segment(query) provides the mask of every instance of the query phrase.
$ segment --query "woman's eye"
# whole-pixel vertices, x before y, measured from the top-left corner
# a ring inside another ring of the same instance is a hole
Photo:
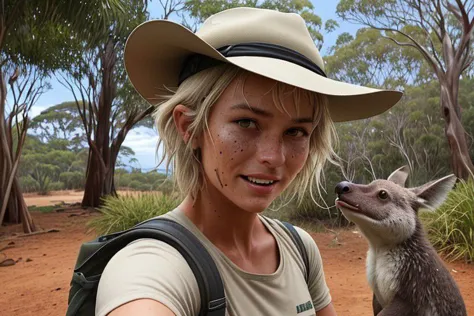
[[[307,136],[308,134],[305,130],[299,129],[291,129],[287,131],[287,135],[291,136],[292,137],[300,137]]]
[[[255,127],[255,122],[251,121],[253,120],[245,119],[241,119],[243,120],[238,120],[237,123],[240,127],[244,128],[248,128]]]

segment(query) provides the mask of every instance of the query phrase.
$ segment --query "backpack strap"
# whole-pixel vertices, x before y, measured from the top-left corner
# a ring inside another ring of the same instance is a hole
[[[301,238],[301,237],[292,224],[289,223],[284,221],[278,221],[285,226],[297,248],[301,255],[306,269],[305,278],[305,279],[308,284],[309,280],[309,269],[310,267],[309,262],[309,258],[304,244]]]
[[[226,308],[226,299],[223,284],[218,270],[213,259],[199,240],[193,234],[180,224],[171,220],[160,218],[155,218],[150,220],[143,222],[125,231],[105,236],[99,237],[96,242],[103,243],[99,248],[85,258],[80,256],[76,265],[72,282],[79,284],[81,291],[97,287],[101,274],[109,260],[122,248],[134,240],[142,238],[153,238],[167,243],[179,251],[186,261],[193,272],[197,281],[201,298],[201,308],[199,314],[201,316],[224,316]],[[78,305],[82,305],[82,301],[78,303],[74,302],[74,297],[70,296],[69,304],[71,308]],[[76,296],[84,297],[84,294]]]
[[[199,315],[217,316],[225,314],[226,300],[223,283],[216,265],[213,259],[197,237],[181,225],[171,220],[163,219],[154,219],[141,225],[141,229],[155,229],[160,230],[169,235],[168,243],[179,251],[187,261],[196,278],[199,288],[201,296],[201,309]]]

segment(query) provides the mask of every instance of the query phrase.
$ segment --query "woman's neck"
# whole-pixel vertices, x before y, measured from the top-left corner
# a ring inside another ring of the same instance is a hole
[[[220,194],[211,194],[216,192],[210,192],[213,188],[201,190],[195,200],[190,196],[186,197],[179,207],[185,214],[212,243],[222,250],[231,249],[238,249],[244,256],[251,256],[252,249],[255,249],[255,241],[257,241],[267,233],[266,228],[259,219],[257,213],[248,212],[239,208],[224,196]]]
[[[184,213],[211,242],[221,251],[235,264],[245,271],[250,273],[267,274],[274,273],[277,269],[280,263],[279,256],[279,251],[276,240],[259,218],[257,213],[248,212],[239,208],[219,192],[209,192],[208,188],[207,190],[201,190],[195,200],[189,196],[183,201],[179,207]],[[266,257],[266,261],[261,259]]]

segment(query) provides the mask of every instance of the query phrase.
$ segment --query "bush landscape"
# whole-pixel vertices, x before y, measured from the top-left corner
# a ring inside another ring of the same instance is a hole
[[[334,205],[336,184],[344,180],[366,184],[376,179],[385,179],[395,169],[407,164],[410,170],[407,186],[412,187],[455,173],[459,181],[439,210],[420,214],[430,240],[455,273],[462,268],[471,277],[474,260],[474,85],[474,6],[468,1],[446,1],[447,5],[439,5],[439,1],[391,1],[341,0],[317,5],[331,6],[332,18],[321,18],[312,0],[258,1],[174,0],[162,2],[137,0],[89,0],[75,1],[53,0],[7,0],[0,9],[0,82],[0,242],[0,269],[12,269],[13,273],[0,274],[2,283],[6,288],[0,300],[0,314],[58,314],[56,304],[49,304],[51,297],[64,303],[72,266],[80,243],[97,236],[127,229],[142,221],[168,212],[180,202],[173,186],[172,172],[165,174],[161,165],[143,168],[135,151],[140,145],[126,142],[134,131],[144,139],[156,136],[151,115],[155,109],[140,97],[128,80],[123,61],[123,50],[127,37],[136,26],[156,16],[182,23],[193,32],[210,15],[238,5],[254,6],[302,14],[311,36],[323,55],[325,71],[329,78],[371,87],[404,91],[404,95],[398,104],[382,114],[363,120],[335,124],[338,140],[336,151],[340,159],[340,166],[328,164],[324,168],[321,192],[301,192],[304,201],[300,204],[279,197],[263,214],[293,223],[310,231],[321,246],[330,272],[329,281],[343,299],[338,307],[344,315],[359,315],[351,307],[364,304],[370,307],[365,280],[362,261],[366,248],[356,228],[344,218]],[[59,84],[67,90],[68,97],[45,106],[37,100]],[[464,283],[466,296],[473,298],[474,283]],[[70,199],[73,203],[62,201],[71,192],[78,195]],[[337,34],[329,45],[326,35]],[[57,278],[64,278],[61,287],[54,283]],[[370,311],[362,308],[360,315]],[[46,234],[50,230],[58,234]]]

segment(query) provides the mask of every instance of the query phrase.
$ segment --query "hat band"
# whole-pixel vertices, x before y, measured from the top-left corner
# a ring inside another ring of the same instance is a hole
[[[264,43],[241,43],[243,44],[229,45],[216,49],[225,57],[232,57],[249,56],[274,58],[284,60],[296,64],[312,71],[319,75],[326,77],[328,77],[321,68],[305,56],[295,51],[279,45]],[[195,74],[206,69],[222,64],[223,62],[207,56],[199,54],[194,54],[189,57],[186,60],[179,76],[179,85],[186,79]]]

